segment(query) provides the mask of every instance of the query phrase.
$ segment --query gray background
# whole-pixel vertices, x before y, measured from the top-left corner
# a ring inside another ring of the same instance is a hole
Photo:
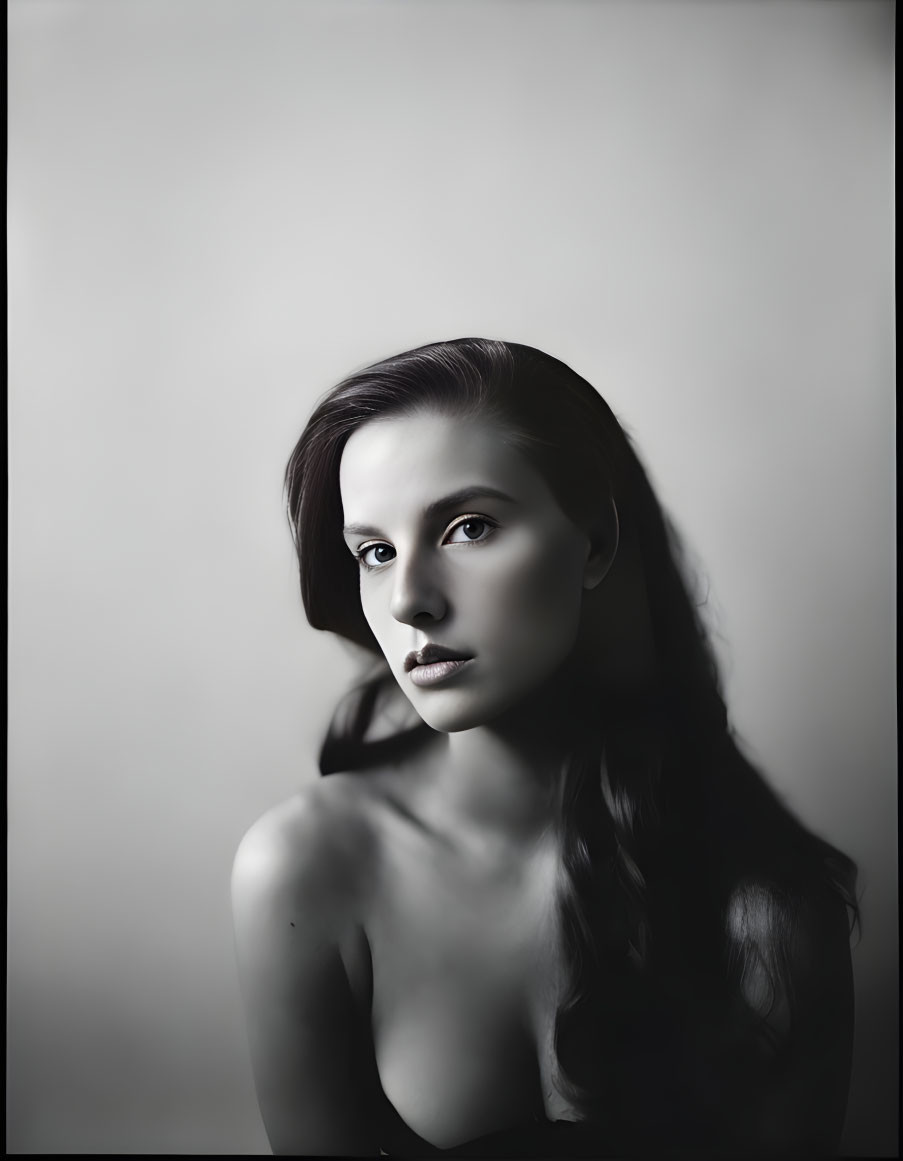
[[[316,396],[356,365],[420,342],[472,333],[531,342],[567,360],[602,391],[630,430],[698,559],[736,724],[791,805],[861,863],[865,936],[854,952],[858,1008],[855,1067],[845,1144],[853,1154],[896,1150],[897,984],[893,457],[893,5],[866,1],[749,3],[387,0],[15,0],[10,7],[9,250],[10,328],[9,1149],[16,1152],[265,1152],[246,1053],[229,924],[228,875],[237,840],[256,816],[314,774],[312,755],[333,703],[354,672],[354,657],[305,626],[281,504],[281,469]]]

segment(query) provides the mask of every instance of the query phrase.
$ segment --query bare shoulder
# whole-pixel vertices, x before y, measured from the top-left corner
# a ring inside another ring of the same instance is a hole
[[[239,844],[232,870],[233,905],[239,910],[246,906],[283,907],[294,912],[319,916],[323,922],[358,919],[373,874],[378,847],[372,795],[368,790],[365,775],[335,774],[311,783],[289,799],[265,812],[248,830]]]
[[[360,1015],[368,1003],[368,972],[364,932],[377,849],[367,777],[336,774],[312,784],[259,818],[241,840],[232,869],[232,900],[236,950],[259,1102],[274,1153],[317,1155],[374,1153],[361,1078],[357,1071]]]

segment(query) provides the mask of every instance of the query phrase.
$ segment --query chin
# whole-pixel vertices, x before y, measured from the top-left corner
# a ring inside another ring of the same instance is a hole
[[[438,696],[432,705],[429,698],[424,697],[419,703],[412,701],[413,707],[424,722],[432,729],[441,733],[450,734],[462,732],[492,723],[519,703],[520,698],[507,699],[493,704],[486,699],[462,698],[456,706],[450,698],[443,704]]]
[[[475,728],[487,722],[485,715],[474,712],[469,713],[463,712],[457,713],[425,710],[416,706],[419,715],[425,724],[435,731],[446,734],[453,734]]]

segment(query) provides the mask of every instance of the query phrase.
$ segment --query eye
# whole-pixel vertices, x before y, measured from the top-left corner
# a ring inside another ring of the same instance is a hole
[[[494,522],[485,517],[474,515],[468,515],[459,518],[449,527],[443,539],[442,544],[469,544],[482,542],[489,538],[497,527]],[[380,568],[396,557],[396,551],[390,544],[383,542],[373,542],[365,545],[353,553],[360,567],[368,571]]]
[[[396,555],[395,550],[391,545],[384,543],[373,543],[365,546],[355,554],[359,564],[365,569],[374,569],[390,561]]]
[[[461,518],[451,526],[443,543],[470,543],[477,542],[487,539],[495,529],[495,525],[485,518],[473,515]]]

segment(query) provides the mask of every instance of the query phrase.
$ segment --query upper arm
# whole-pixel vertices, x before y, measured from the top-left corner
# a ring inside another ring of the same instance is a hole
[[[734,898],[729,919],[732,939],[744,948],[738,980],[742,1002],[755,1019],[754,1046],[756,1065],[748,1074],[750,1091],[739,1096],[744,1110],[742,1133],[750,1148],[763,1152],[828,1153],[837,1149],[844,1122],[850,1078],[853,1029],[853,984],[846,905],[826,889],[809,895],[793,905],[762,887],[746,888]]]
[[[266,814],[245,836],[236,855],[232,878],[233,913],[237,952],[258,1100],[274,1153],[339,1154],[376,1152],[367,1120],[365,1095],[362,1087],[360,1021],[341,951],[356,925],[356,880],[346,835],[336,833],[343,823],[315,791]]]

